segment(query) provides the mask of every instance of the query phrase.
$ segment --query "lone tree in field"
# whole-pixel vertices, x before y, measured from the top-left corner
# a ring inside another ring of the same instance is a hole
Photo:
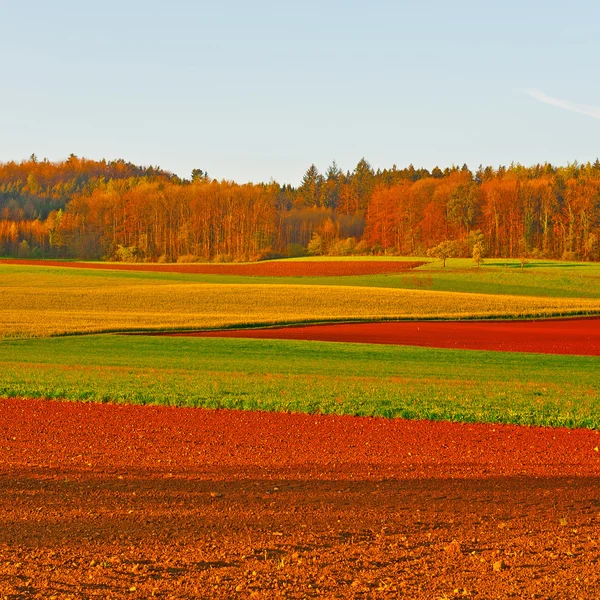
[[[427,256],[437,258],[443,261],[443,267],[445,268],[447,259],[456,256],[457,252],[457,246],[455,241],[447,240],[442,242],[438,245],[427,250]]]
[[[480,230],[476,230],[469,233],[468,239],[471,249],[473,261],[476,263],[478,268],[480,268],[480,266],[483,262],[483,256],[485,249],[485,239],[483,234]]]
[[[476,243],[473,247],[472,256],[473,260],[477,265],[477,266],[479,270],[481,264],[484,262],[483,257],[483,244],[481,243]]]

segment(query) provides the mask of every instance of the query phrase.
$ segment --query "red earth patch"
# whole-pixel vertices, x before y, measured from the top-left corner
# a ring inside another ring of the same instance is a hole
[[[275,261],[252,263],[220,264],[152,264],[145,263],[135,264],[71,262],[63,261],[6,259],[0,260],[0,264],[93,269],[108,270],[154,272],[225,275],[277,277],[326,276],[340,276],[390,274],[405,272],[426,264],[422,261],[298,261],[291,262]]]
[[[264,598],[523,598],[600,598],[600,499],[600,435],[596,431],[292,414],[61,402],[0,398],[0,596],[15,598]]]
[[[464,349],[600,356],[600,318],[582,318],[527,321],[458,321],[450,322],[428,321],[357,323],[299,326],[258,329],[246,329],[177,333],[160,335],[304,340],[404,345]]]

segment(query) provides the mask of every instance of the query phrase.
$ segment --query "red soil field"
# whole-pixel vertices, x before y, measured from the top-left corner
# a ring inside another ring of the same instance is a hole
[[[283,262],[279,261],[252,263],[220,264],[152,264],[144,263],[134,264],[70,262],[62,261],[5,259],[0,260],[0,264],[26,265],[56,267],[130,271],[170,272],[196,274],[237,275],[275,277],[304,276],[338,276],[361,275],[390,274],[408,271],[427,263],[420,261],[407,262],[399,261],[305,261]]]
[[[406,345],[446,348],[581,355],[600,356],[600,318],[583,318],[579,319],[557,319],[530,321],[483,321],[435,322],[431,321],[356,323],[282,327],[259,329],[245,329],[178,333],[162,333],[157,335],[283,339]]]
[[[477,424],[460,424],[347,417],[56,402],[43,400],[3,399],[0,408],[0,597],[21,598],[428,598],[600,598],[600,454],[599,431],[531,428]]]

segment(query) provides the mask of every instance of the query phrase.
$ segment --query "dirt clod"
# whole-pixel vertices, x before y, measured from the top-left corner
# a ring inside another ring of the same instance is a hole
[[[505,570],[507,567],[506,563],[502,560],[498,560],[493,563],[493,571],[498,572]]]
[[[460,542],[456,541],[458,540],[453,540],[450,544],[445,547],[445,551],[451,556],[455,557],[460,556],[462,552],[462,548]]]

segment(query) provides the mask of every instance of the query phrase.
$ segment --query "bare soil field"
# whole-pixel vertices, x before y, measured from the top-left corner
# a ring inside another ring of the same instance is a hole
[[[5,399],[0,401],[0,598],[429,598],[600,598],[600,436],[599,431],[533,428],[290,414]]]
[[[408,271],[427,263],[421,261],[323,261],[302,261],[284,262],[274,261],[254,263],[218,264],[155,264],[141,263],[137,264],[70,262],[64,261],[13,259],[2,259],[0,264],[93,269],[110,270],[202,274],[278,277],[313,276],[340,276],[390,274]]]
[[[582,318],[578,319],[554,319],[530,321],[466,321],[450,322],[420,321],[357,323],[280,327],[273,328],[149,334],[154,335],[283,339],[406,345],[446,348],[600,356],[600,318]]]

